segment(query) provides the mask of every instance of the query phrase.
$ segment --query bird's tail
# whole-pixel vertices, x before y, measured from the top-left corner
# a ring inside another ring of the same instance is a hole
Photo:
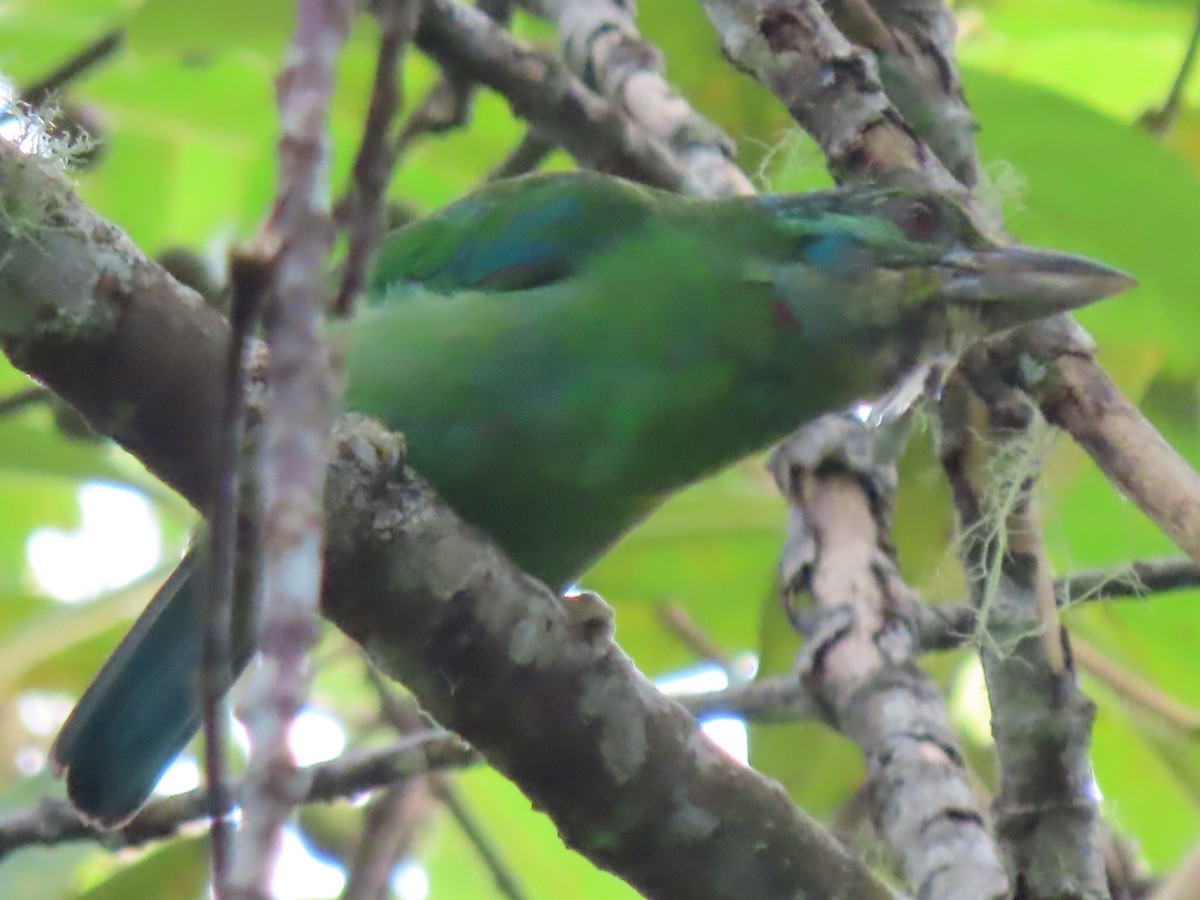
[[[160,776],[196,732],[202,720],[201,659],[204,636],[206,597],[201,578],[196,577],[198,550],[193,548],[156,594],[84,694],[62,728],[51,751],[51,766],[66,777],[70,800],[85,816],[106,826],[116,826],[131,817],[151,793]],[[250,652],[237,652],[253,642],[235,637],[232,665],[227,690],[248,661]]]

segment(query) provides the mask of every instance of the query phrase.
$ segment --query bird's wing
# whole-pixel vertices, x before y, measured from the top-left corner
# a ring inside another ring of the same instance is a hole
[[[457,291],[503,292],[538,287],[571,277],[589,257],[627,238],[643,224],[666,194],[596,173],[576,173],[535,176],[497,183],[385,238],[374,278],[375,295],[394,295],[396,289],[419,284],[427,292],[450,294]]]

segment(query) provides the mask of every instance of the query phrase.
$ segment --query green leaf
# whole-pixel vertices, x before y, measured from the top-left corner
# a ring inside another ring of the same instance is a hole
[[[479,766],[453,779],[466,803],[507,866],[531,898],[572,897],[581,900],[632,900],[641,896],[619,879],[595,867],[585,858],[565,848],[550,819],[531,808],[530,801],[496,771]],[[492,876],[456,822],[447,814],[442,814],[419,855],[429,874],[431,897],[499,897]]]
[[[155,898],[177,898],[183,900],[204,897],[209,875],[209,844],[207,836],[187,836],[153,846],[138,855],[133,861],[119,867],[108,876],[77,896],[79,900],[135,900]]]
[[[1178,71],[1194,19],[1194,4],[1187,0],[1177,3],[1151,3],[1138,0],[1056,0],[1053,4],[1036,0],[1002,0],[972,12],[958,51],[961,64],[1048,87],[1130,122],[1145,110],[1161,104]],[[1194,103],[1199,96],[1195,79],[1188,94]]]
[[[194,3],[187,0],[147,0],[130,22],[129,39],[135,51],[146,54],[159,53],[180,54],[199,59],[214,52],[251,51],[269,59],[278,58],[291,35],[295,20],[295,4],[286,0],[258,0],[248,3],[237,0],[208,0],[204,3]]]

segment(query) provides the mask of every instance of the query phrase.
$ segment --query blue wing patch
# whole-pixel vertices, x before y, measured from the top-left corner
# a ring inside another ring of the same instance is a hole
[[[534,176],[490,185],[479,192],[385,238],[376,272],[375,287],[383,291],[402,283],[416,284],[437,293],[471,290],[501,292],[532,288],[556,282],[572,275],[587,258],[625,239],[651,215],[655,191],[595,173],[576,173]]]

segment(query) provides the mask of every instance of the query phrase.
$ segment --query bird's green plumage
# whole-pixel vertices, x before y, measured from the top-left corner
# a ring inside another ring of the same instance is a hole
[[[513,181],[461,202],[389,240],[378,265],[376,297],[343,329],[348,405],[407,433],[413,465],[434,482],[454,508],[492,535],[520,566],[560,588],[671,490],[763,445],[809,416],[883,389],[886,368],[865,358],[879,338],[861,332],[857,316],[901,286],[874,277],[854,237],[913,250],[893,223],[849,214],[844,193],[765,201],[750,198],[713,205],[595,175]],[[903,194],[863,191],[856,206],[868,210]],[[830,274],[814,276],[803,254],[819,253]],[[848,293],[866,292],[859,309]],[[915,244],[930,261],[941,254]]]
[[[915,190],[855,189],[806,195],[702,201],[670,195],[599,175],[579,173],[500,182],[386,238],[369,297],[352,320],[331,325],[331,345],[344,362],[347,405],[407,434],[410,461],[466,519],[487,532],[521,567],[561,589],[671,491],[775,440],[803,420],[883,391],[894,376],[928,350],[944,348],[962,322],[979,331],[1053,312],[1097,295],[1046,305],[1037,297],[999,299],[969,253],[989,247],[956,204]],[[198,660],[203,602],[195,585],[177,578],[155,602],[155,616],[121,646],[60,736],[54,754],[81,809],[104,822],[130,815],[198,723],[198,703],[187,667]]]

